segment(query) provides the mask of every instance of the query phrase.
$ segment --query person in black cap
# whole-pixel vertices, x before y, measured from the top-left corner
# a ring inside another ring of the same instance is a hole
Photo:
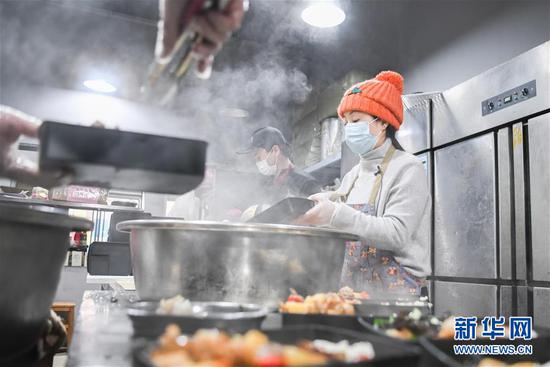
[[[312,176],[306,173],[298,171],[290,159],[291,148],[281,131],[273,127],[265,127],[255,131],[251,137],[251,143],[249,147],[239,152],[240,154],[253,153],[256,161],[256,166],[261,174],[268,176],[273,189],[270,196],[271,205],[272,204],[287,197],[307,197],[313,194],[321,191],[321,186],[317,180]]]

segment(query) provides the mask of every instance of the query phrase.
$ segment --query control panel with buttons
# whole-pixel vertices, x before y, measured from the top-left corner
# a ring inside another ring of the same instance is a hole
[[[500,94],[496,96],[483,101],[481,104],[482,110],[482,116],[484,116],[493,113],[502,109],[521,102],[536,96],[536,79],[517,87]]]

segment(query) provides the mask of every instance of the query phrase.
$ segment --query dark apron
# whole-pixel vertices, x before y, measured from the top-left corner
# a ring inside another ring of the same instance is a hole
[[[360,242],[346,242],[346,250],[340,285],[352,287],[355,291],[366,291],[372,294],[380,292],[385,293],[389,292],[398,294],[420,296],[425,281],[411,274],[400,265],[395,258],[392,251],[377,249],[376,244]],[[376,216],[376,201],[381,185],[382,177],[388,166],[395,151],[392,145],[384,157],[380,171],[375,180],[368,203],[351,205],[349,206],[370,216]]]

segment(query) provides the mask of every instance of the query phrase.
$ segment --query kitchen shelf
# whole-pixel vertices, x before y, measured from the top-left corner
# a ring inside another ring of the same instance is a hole
[[[304,168],[304,172],[308,173],[312,175],[319,180],[323,184],[331,184],[333,180],[340,177],[341,153],[337,153],[313,165]]]
[[[42,205],[52,207],[68,209],[93,210],[102,211],[106,211],[119,212],[123,211],[132,212],[142,212],[143,210],[139,208],[121,206],[117,206],[100,204],[82,203],[66,201],[52,200],[33,199],[13,198],[7,198],[3,197],[5,198],[0,198],[0,202],[4,202],[11,203],[9,202],[36,205]]]

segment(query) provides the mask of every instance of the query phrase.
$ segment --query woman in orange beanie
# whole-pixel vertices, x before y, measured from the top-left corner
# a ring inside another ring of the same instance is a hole
[[[429,231],[430,203],[426,173],[420,160],[404,151],[395,138],[395,134],[403,122],[403,107],[402,103],[403,77],[394,71],[383,71],[374,78],[360,83],[346,91],[338,108],[338,113],[345,125],[346,142],[350,149],[361,157],[360,163],[347,173],[337,190],[314,195],[310,197],[317,204],[298,221],[303,224],[327,225],[358,234],[363,240],[347,244],[341,284],[372,292],[390,292],[420,295],[425,283],[425,278],[430,272],[429,243]]]

